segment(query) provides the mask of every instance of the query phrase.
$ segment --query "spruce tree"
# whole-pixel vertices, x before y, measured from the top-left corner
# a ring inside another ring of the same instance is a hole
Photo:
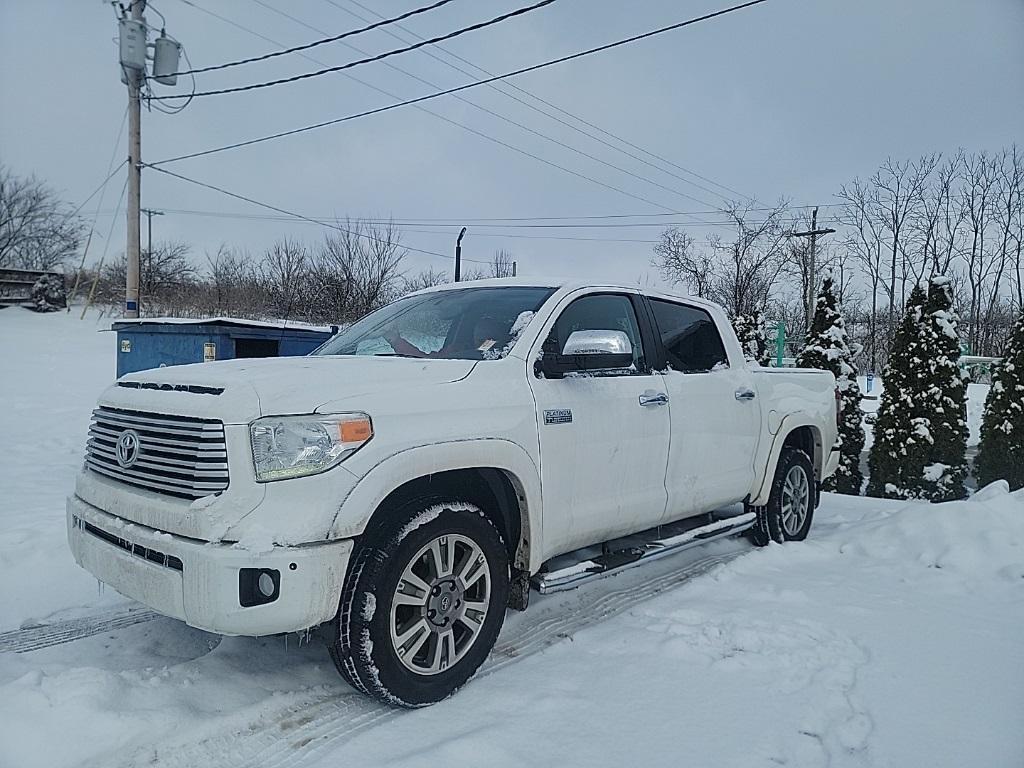
[[[917,383],[919,399],[924,411],[918,422],[918,433],[927,430],[928,438],[921,445],[925,459],[915,493],[917,498],[938,502],[965,498],[967,423],[967,385],[959,363],[961,351],[956,315],[952,308],[952,292],[949,278],[937,275],[929,283],[928,295],[921,318],[921,353],[915,361],[918,370]]]
[[[866,494],[870,496],[903,499],[914,498],[919,478],[923,475],[924,460],[920,450],[923,436],[916,430],[925,414],[916,394],[917,361],[921,352],[920,323],[927,294],[916,284],[908,297],[904,316],[896,332],[887,363],[883,371],[883,391],[874,428],[874,441],[869,453],[869,477]]]
[[[763,314],[756,309],[751,315],[737,315],[732,322],[734,330],[739,340],[746,359],[759,365],[767,367],[770,363],[771,358]]]
[[[865,443],[860,404],[861,398],[853,356],[848,344],[848,336],[835,292],[831,271],[826,271],[817,299],[812,323],[805,346],[797,358],[797,367],[829,370],[835,375],[840,398],[840,421],[837,445],[840,451],[840,462],[836,473],[825,481],[824,489],[859,496],[863,482],[863,475],[860,469],[860,457]]]
[[[1012,491],[1024,487],[1024,310],[1023,308],[1001,362],[994,368],[992,385],[986,399],[979,450],[975,465],[979,487],[999,479],[1006,479]]]

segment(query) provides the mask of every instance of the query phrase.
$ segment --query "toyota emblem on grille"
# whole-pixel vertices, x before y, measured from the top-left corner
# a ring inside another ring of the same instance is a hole
[[[131,429],[127,429],[117,438],[116,449],[116,456],[118,464],[123,468],[128,468],[135,464],[139,456],[140,448],[140,441],[138,433]]]

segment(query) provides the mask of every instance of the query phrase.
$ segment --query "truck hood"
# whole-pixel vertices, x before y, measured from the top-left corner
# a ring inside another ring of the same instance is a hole
[[[417,390],[425,386],[453,382],[465,378],[473,369],[475,360],[426,360],[390,357],[348,356],[308,356],[220,361],[154,369],[126,375],[105,391],[100,400],[101,405],[131,409],[218,419],[227,424],[243,424],[265,415],[309,413],[329,403],[350,402],[357,408],[359,396],[397,390]]]

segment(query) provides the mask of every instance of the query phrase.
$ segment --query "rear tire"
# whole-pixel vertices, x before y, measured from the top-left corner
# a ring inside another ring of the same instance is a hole
[[[756,523],[749,533],[750,540],[757,546],[765,546],[771,542],[801,541],[805,539],[810,529],[817,497],[815,486],[815,476],[811,459],[801,450],[790,447],[784,447],[780,456],[773,479],[769,501],[765,506],[749,508],[757,514]]]
[[[343,677],[358,690],[387,703],[405,707],[426,706],[448,697],[470,679],[491,651],[503,623],[509,588],[508,552],[500,532],[477,506],[439,497],[420,497],[388,513],[387,523],[367,533],[356,546],[329,644],[330,655]]]

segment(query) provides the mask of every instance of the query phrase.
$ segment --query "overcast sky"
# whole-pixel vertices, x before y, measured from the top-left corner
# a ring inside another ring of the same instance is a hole
[[[168,169],[304,215],[465,221],[464,256],[487,260],[497,247],[512,251],[521,273],[633,281],[655,277],[649,258],[658,227],[553,229],[493,228],[469,220],[490,217],[558,217],[703,211],[737,195],[679,170],[678,165],[758,201],[828,205],[841,183],[870,174],[887,155],[906,159],[931,151],[998,149],[1024,137],[1024,2],[1020,0],[772,0],[755,7],[618,49],[515,78],[517,86],[677,165],[647,158],[672,176],[579,134],[485,86],[422,105],[446,119],[409,107],[260,145],[167,165]],[[111,157],[126,157],[124,137],[114,152],[128,97],[118,75],[115,14],[102,0],[0,0],[0,160],[19,174],[36,173],[77,205],[104,179]],[[396,100],[373,87],[405,99],[472,79],[417,50],[388,61],[428,83],[377,62],[344,72],[252,92],[197,99],[178,115],[143,112],[143,160],[153,161],[365,110]],[[677,22],[727,5],[724,0],[558,0],[551,6],[444,44],[446,49],[496,74]],[[372,13],[343,0],[157,0],[170,34],[183,42],[196,67],[269,52],[278,44],[295,45],[364,25],[350,10],[371,19]],[[197,258],[222,243],[257,251],[284,234],[315,240],[323,231],[312,224],[195,215],[186,211],[262,215],[270,212],[147,170],[143,177],[142,205],[169,211],[154,221],[154,238],[191,242]],[[525,0],[458,1],[403,23],[416,34],[431,37],[529,3]],[[236,86],[320,68],[318,63],[292,55],[197,77],[199,90]],[[411,255],[409,269],[448,269],[458,226],[408,226],[403,242],[444,256]],[[107,187],[98,220],[97,258],[112,225],[111,254],[124,250],[124,215],[113,216],[124,172]],[[332,66],[361,56],[342,41],[308,52],[316,60]],[[380,30],[344,41],[373,54],[402,44]],[[425,4],[426,0],[358,0],[386,17]],[[512,124],[511,120],[637,175],[620,172]],[[709,216],[629,218],[629,223],[707,220]],[[188,82],[156,87],[159,94],[185,92]],[[527,156],[524,151],[588,177],[592,182]]]

